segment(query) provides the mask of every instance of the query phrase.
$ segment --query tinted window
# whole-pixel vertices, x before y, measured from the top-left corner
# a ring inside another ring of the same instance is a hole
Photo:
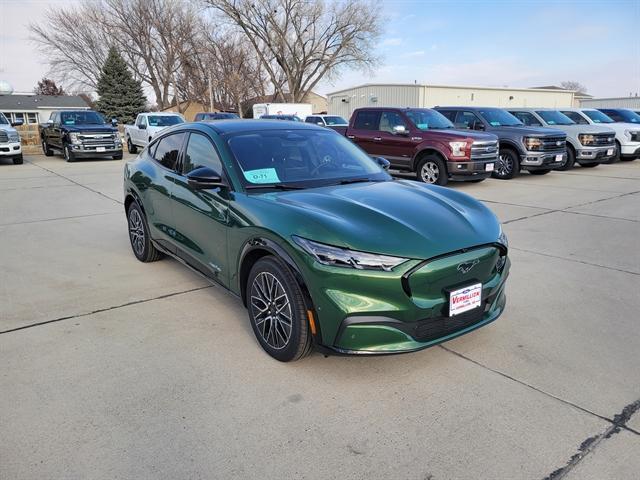
[[[314,123],[314,124],[318,122],[318,121],[317,117],[309,116],[305,119],[306,124],[307,123]]]
[[[367,130],[378,130],[379,120],[380,116],[380,112],[374,111],[360,111],[357,115],[354,124],[354,129]]]
[[[186,174],[199,167],[209,167],[222,175],[222,167],[220,158],[212,143],[202,134],[191,133],[189,138],[184,161],[183,173]]]
[[[348,122],[343,118],[339,116],[325,116],[324,118],[324,122],[328,125],[348,125]]]
[[[593,121],[593,123],[599,124],[603,124],[614,123],[614,120],[609,117],[603,113],[597,110],[583,110],[583,113]]]
[[[542,126],[542,124],[533,114],[529,112],[525,112],[511,111],[510,113],[513,115],[525,125],[528,126]]]
[[[568,117],[558,111],[552,110],[543,110],[535,112],[549,125],[571,125],[575,123]]]
[[[100,125],[105,124],[104,119],[101,115],[96,112],[88,111],[82,111],[78,112],[61,112],[61,120],[62,124],[67,125],[88,125],[86,124]]]
[[[185,133],[177,133],[166,136],[159,141],[155,150],[154,155],[155,160],[168,169],[174,170],[175,168],[179,153],[184,137]]]
[[[476,115],[472,112],[468,111],[461,111],[456,114],[454,125],[459,128],[472,129],[475,122],[480,122]]]
[[[572,120],[574,122],[577,124],[588,124],[589,122],[578,113],[576,112],[566,111],[562,111],[562,113]]]
[[[157,115],[148,116],[148,121],[150,126],[159,127],[169,126],[178,124],[183,123],[183,119],[178,116]]]
[[[439,113],[440,113],[453,123],[455,121],[456,113],[458,112],[454,111],[439,111],[438,109]]]
[[[440,113],[434,110],[428,109],[414,109],[405,111],[407,116],[417,128],[424,131],[432,129],[448,129],[453,128],[453,124],[444,116]]]
[[[384,131],[389,133],[393,133],[393,127],[398,126],[403,126],[407,129],[407,126],[402,117],[398,112],[390,111],[386,111],[382,113],[379,126],[379,131]]]
[[[522,122],[505,110],[500,109],[496,108],[485,109],[479,110],[480,115],[484,118],[484,120],[492,126],[496,127],[505,126],[522,126]]]
[[[603,113],[604,113],[618,122],[635,123],[640,123],[640,116],[631,110],[623,109],[614,110],[606,109],[602,109]]]

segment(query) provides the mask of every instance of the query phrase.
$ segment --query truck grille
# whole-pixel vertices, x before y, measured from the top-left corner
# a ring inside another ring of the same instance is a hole
[[[615,135],[613,133],[611,134],[596,134],[594,135],[595,139],[595,144],[599,146],[613,146],[614,144]]]
[[[480,141],[472,143],[470,156],[471,160],[484,160],[497,158],[498,152],[498,141]]]
[[[112,149],[115,148],[114,142],[115,138],[115,135],[111,133],[83,133],[78,135],[78,138],[85,148],[88,147],[103,147]]]
[[[566,137],[562,137],[558,136],[559,137],[544,137],[540,140],[542,140],[542,151],[564,151],[566,148]]]
[[[0,131],[0,143],[8,143],[9,139],[7,132],[3,131]]]

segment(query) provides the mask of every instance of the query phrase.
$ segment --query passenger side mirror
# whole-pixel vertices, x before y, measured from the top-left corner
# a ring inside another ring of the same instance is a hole
[[[146,124],[142,124],[137,127],[142,130],[146,130],[147,129],[147,125]]]
[[[118,125],[118,120],[116,118],[112,118],[111,120],[111,124],[114,128],[115,127]]]
[[[220,174],[214,170],[208,167],[200,167],[193,170],[186,175],[188,185],[192,188],[197,190],[202,189],[209,189],[223,187],[227,185],[223,180]]]
[[[395,135],[408,135],[409,132],[404,125],[397,125],[392,128],[392,133]]]
[[[12,127],[21,126],[25,123],[24,122],[23,120],[18,120],[16,121],[11,123],[11,125]]]
[[[386,159],[382,157],[374,157],[374,159],[378,164],[380,166],[386,171],[388,171],[390,167],[390,162]]]

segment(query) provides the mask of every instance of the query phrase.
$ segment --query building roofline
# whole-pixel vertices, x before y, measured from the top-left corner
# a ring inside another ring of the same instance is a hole
[[[418,87],[452,88],[457,89],[479,89],[490,90],[513,91],[534,91],[560,93],[570,93],[574,94],[578,93],[574,90],[564,90],[537,88],[515,87],[496,87],[488,86],[466,85],[454,85],[432,84],[393,83],[367,83],[327,93],[327,96],[334,95],[359,88],[387,86]]]
[[[598,101],[619,100],[640,100],[640,96],[626,96],[624,97],[591,97],[590,100]]]

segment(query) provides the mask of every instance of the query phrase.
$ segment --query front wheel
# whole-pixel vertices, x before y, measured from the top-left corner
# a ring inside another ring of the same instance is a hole
[[[127,149],[130,154],[136,154],[137,152],[137,147],[136,145],[132,143],[130,136],[128,139],[127,137]]]
[[[288,268],[274,256],[266,256],[257,261],[253,266],[249,274],[246,289],[246,300],[251,326],[258,341],[266,352],[277,360],[284,362],[294,361],[302,358],[310,353],[312,346],[311,337],[303,295],[299,285]]]
[[[572,147],[567,146],[566,151],[566,159],[564,163],[560,166],[556,168],[556,170],[563,171],[567,171],[573,168],[575,164],[576,160],[575,157],[575,153],[572,148]]]
[[[42,146],[43,152],[45,156],[49,157],[53,155],[53,152],[44,138],[42,141]]]
[[[537,170],[531,170],[529,173],[533,175],[545,175],[547,174],[552,170],[548,169],[541,169]]]
[[[156,261],[160,259],[162,255],[155,247],[151,241],[148,227],[143,211],[135,201],[130,204],[127,211],[128,229],[131,246],[134,254],[139,261],[147,263]]]
[[[122,160],[123,156],[123,154],[121,151],[120,153],[112,156],[113,159],[116,160]]]
[[[13,163],[14,165],[18,165],[23,164],[23,156],[21,153],[19,156],[13,157]]]
[[[492,174],[494,178],[507,180],[513,178],[519,174],[520,166],[518,155],[514,150],[506,148],[499,150],[499,157],[496,168]]]
[[[424,157],[419,163],[417,171],[417,176],[419,180],[425,183],[443,186],[448,183],[448,176],[444,162],[437,156],[432,154]]]
[[[71,145],[66,144],[63,149],[64,159],[68,162],[74,162],[76,158],[74,153],[71,149]]]

